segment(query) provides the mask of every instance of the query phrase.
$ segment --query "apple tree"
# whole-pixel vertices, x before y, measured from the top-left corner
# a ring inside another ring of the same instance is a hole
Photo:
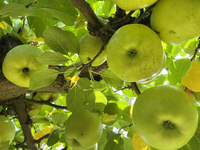
[[[3,125],[6,119],[0,119],[0,149],[5,150],[25,149],[34,150],[136,150],[157,150],[139,134],[134,125],[132,116],[141,121],[137,114],[132,115],[134,108],[134,104],[138,97],[143,94],[146,100],[149,96],[160,99],[170,97],[178,100],[167,108],[168,112],[175,112],[171,116],[181,115],[175,120],[180,120],[186,116],[179,113],[177,107],[187,104],[184,110],[193,111],[194,117],[186,117],[198,119],[193,121],[186,120],[181,126],[182,132],[194,132],[183,145],[179,146],[179,150],[200,150],[200,133],[198,117],[200,94],[200,55],[199,51],[200,47],[199,41],[200,29],[199,10],[200,4],[199,0],[142,0],[128,1],[116,0],[0,0],[0,115],[5,117],[11,121],[9,126]],[[150,93],[144,91],[164,85],[176,87],[173,92],[161,91],[162,94]],[[162,110],[154,111],[154,104],[146,102],[141,104],[140,108],[135,110],[146,112],[151,111],[156,112],[155,116],[163,114]],[[127,53],[134,61],[125,58],[123,51],[132,48]],[[168,120],[163,123],[169,127],[177,127]],[[15,131],[7,129],[12,123],[15,127]],[[146,123],[148,133],[151,128],[151,124]],[[179,91],[183,92],[181,98],[177,96]],[[155,117],[148,117],[148,121],[155,120]],[[155,138],[150,130],[148,136]],[[169,135],[175,139],[176,133]],[[125,28],[129,26],[135,30]],[[170,115],[165,112],[165,116]]]

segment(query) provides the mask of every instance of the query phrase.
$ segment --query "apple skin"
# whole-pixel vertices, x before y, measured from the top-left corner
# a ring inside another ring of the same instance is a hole
[[[29,116],[29,117],[33,118],[37,116],[42,106],[41,104],[32,103],[28,102],[26,102],[26,109],[27,113]]]
[[[143,84],[147,84],[151,82],[157,78],[157,76],[159,76],[165,67],[167,58],[165,54],[165,52],[163,56],[163,61],[161,67],[158,72],[151,77],[147,79],[143,80],[142,80],[136,83]]]
[[[14,138],[15,134],[15,128],[14,124],[10,121],[11,120],[6,117],[1,115],[0,116],[0,136],[1,134],[0,139],[0,148],[5,142],[9,141],[9,145],[11,143]]]
[[[79,57],[83,64],[87,64],[88,63],[97,55],[100,50],[102,46],[102,41],[99,39],[95,37],[90,35],[91,34],[87,34],[83,36],[80,40],[80,46]],[[101,55],[96,58],[96,59],[92,64],[92,66],[98,66],[105,62],[106,60],[106,54],[105,50],[104,50]]]
[[[200,1],[198,0],[161,0],[157,2],[155,7],[152,12],[151,19],[150,17],[150,22],[152,29],[156,31],[160,37],[162,41],[172,45],[176,45],[180,44],[189,39],[192,38],[196,37],[200,35],[200,28],[199,23],[200,25],[200,18],[199,20],[200,15],[200,11],[199,9],[200,5]]]
[[[92,148],[100,139],[102,135],[103,131],[103,128],[102,123],[98,115],[99,114],[93,113],[91,112],[86,109],[81,109],[71,114],[67,120],[65,124],[65,136],[66,140],[71,147],[75,150],[79,150],[88,149]]]
[[[23,24],[17,24],[13,27],[13,31],[18,32],[21,27],[22,30],[22,26],[23,28],[23,29],[20,34],[27,42],[29,42],[37,39],[35,34],[26,23],[25,25],[24,23],[24,28],[23,26]]]
[[[164,52],[161,41],[158,35],[152,30],[148,27],[144,25],[140,24],[128,24],[130,25],[125,25],[118,29],[113,35],[109,41],[106,48],[107,56],[107,63],[111,71],[117,76],[121,79],[128,82],[134,82],[146,80],[159,72],[164,60]]]
[[[143,8],[147,7],[155,3],[157,0],[113,0],[113,2],[115,2],[117,6],[119,6],[121,9],[129,11]]]
[[[197,128],[198,122],[198,112],[196,107],[194,103],[190,98],[184,91],[177,87],[173,86],[162,85],[162,86],[153,87],[148,89],[138,96],[133,106],[132,117],[134,126],[137,133],[151,146],[157,149],[166,150],[173,150],[178,149],[187,144],[194,134]]]
[[[53,102],[57,101],[59,98],[61,94],[59,93],[42,93],[38,92],[38,97],[39,95],[40,100],[44,101],[48,101],[49,100]]]
[[[19,86],[24,87],[29,87],[29,84],[31,76],[35,71],[47,69],[48,67],[48,65],[44,65],[38,62],[36,58],[36,57],[40,56],[43,52],[38,48],[34,46],[26,44],[27,45],[20,45],[15,47],[8,52],[3,62],[2,69],[2,71],[5,77],[11,82]]]

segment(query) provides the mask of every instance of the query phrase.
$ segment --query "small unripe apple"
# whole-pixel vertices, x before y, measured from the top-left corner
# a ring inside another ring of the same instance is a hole
[[[44,93],[38,92],[38,94],[39,98],[43,101],[48,101],[49,100],[53,102],[57,101],[59,98],[61,94],[59,93]]]
[[[9,144],[11,143],[15,135],[15,128],[14,124],[10,121],[11,120],[6,117],[1,115],[0,116],[0,148],[5,142],[9,142]]]

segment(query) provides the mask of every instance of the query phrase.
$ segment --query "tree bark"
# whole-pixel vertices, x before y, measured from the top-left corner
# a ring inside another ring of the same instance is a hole
[[[38,148],[34,139],[31,132],[31,127],[29,123],[28,124],[29,119],[25,108],[25,103],[21,100],[19,98],[19,101],[15,103],[14,102],[14,107],[17,114],[18,114],[18,118],[22,128],[22,130],[24,134],[25,141],[27,144],[29,150],[39,150],[39,148]]]

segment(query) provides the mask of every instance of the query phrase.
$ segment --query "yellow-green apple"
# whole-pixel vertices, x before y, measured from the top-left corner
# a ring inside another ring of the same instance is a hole
[[[95,37],[90,35],[91,34],[87,34],[81,38],[80,41],[80,46],[79,57],[83,64],[87,64],[88,63],[97,55],[100,50],[102,46],[102,41],[99,39]],[[96,59],[92,64],[92,66],[98,66],[105,62],[106,60],[106,54],[105,49],[101,54],[101,55],[96,58]]]
[[[37,38],[35,34],[31,28],[30,30],[30,27],[26,24],[22,25],[24,24],[17,24],[13,27],[13,31],[17,32],[18,34],[18,31],[20,35],[28,42],[38,39]]]
[[[146,141],[148,145],[160,150],[174,150],[178,149],[187,144],[189,140],[193,137],[197,128],[198,122],[198,112],[196,107],[194,103],[190,97],[181,89],[177,87],[173,86],[165,85],[161,85],[159,86],[153,87],[146,90],[138,96],[133,106],[132,117],[134,126],[137,133]]]
[[[10,121],[11,120],[6,117],[1,115],[0,116],[0,149],[4,143],[7,142],[9,143],[7,144],[10,144],[14,138],[15,134],[15,128],[14,124]]]
[[[102,123],[100,118],[97,113],[93,113],[89,111],[86,109],[81,109],[71,114],[67,120],[65,124],[65,136],[66,140],[71,147],[75,150],[79,150],[88,149],[92,148],[100,139],[102,135],[103,129]]]
[[[147,7],[155,3],[157,0],[113,0],[113,2],[115,2],[117,6],[119,6],[121,9],[129,11],[143,8]]]
[[[27,45],[20,45],[15,47],[8,52],[3,62],[2,69],[2,71],[5,77],[11,82],[19,86],[25,87],[29,87],[29,84],[31,76],[35,71],[46,69],[48,68],[48,65],[44,65],[38,62],[36,58],[36,57],[40,56],[43,52],[42,50],[34,46],[26,44]]]
[[[44,101],[48,101],[49,100],[53,102],[57,101],[59,98],[61,94],[59,93],[44,93],[38,92],[38,97],[39,95],[40,100]]]
[[[199,10],[200,5],[200,1],[198,0],[161,0],[156,3],[156,5],[154,9],[153,8],[152,14],[150,20],[151,28],[157,32],[160,37],[162,41],[166,42],[166,43],[175,45],[180,44],[189,39],[200,35],[200,25],[199,27],[200,21],[199,19],[200,15],[200,8]]]
[[[106,48],[107,56],[107,62],[110,69],[113,73],[121,79],[128,82],[133,82],[142,81],[150,78],[155,75],[159,72],[161,67],[165,60],[164,57],[164,52],[161,41],[159,37],[153,30],[146,26],[141,24],[128,24],[130,25],[125,25],[118,29],[113,35],[109,41]]]

